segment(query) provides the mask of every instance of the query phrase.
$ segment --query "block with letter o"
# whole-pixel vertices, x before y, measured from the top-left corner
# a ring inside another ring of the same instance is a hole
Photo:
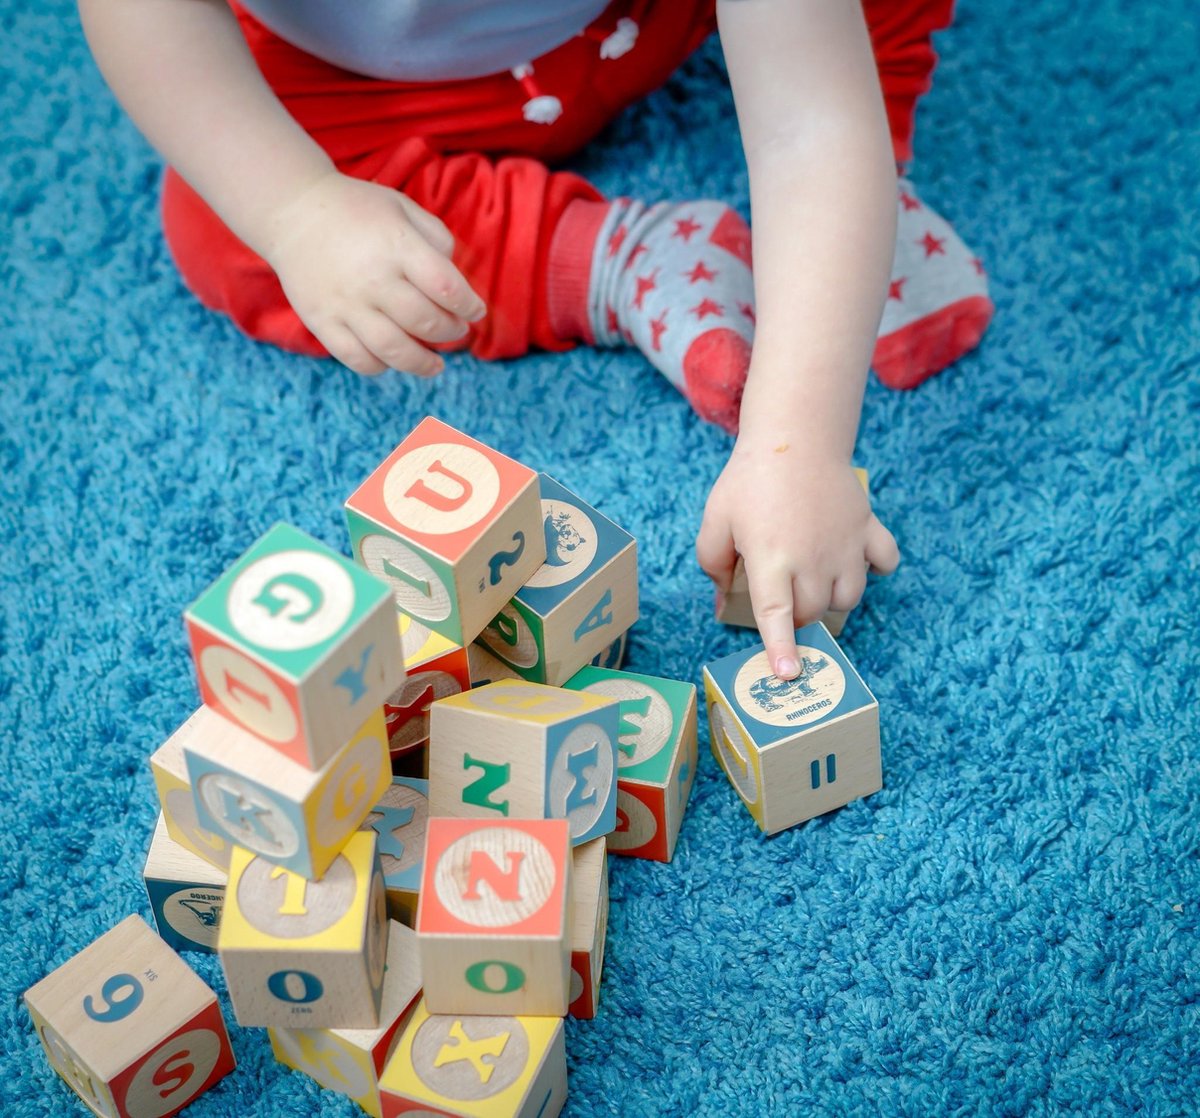
[[[434,818],[429,821],[417,924],[426,997],[431,1012],[566,1015],[570,990],[570,903],[571,849],[566,820],[486,820]]]
[[[104,1118],[169,1118],[234,1069],[234,1058],[215,993],[137,916],[130,916],[27,991],[23,997],[51,1066],[89,1107]]]
[[[358,727],[400,685],[404,674],[402,652],[388,585],[318,541],[288,525],[278,524],[266,533],[185,612],[185,620],[204,704],[289,758],[312,769],[321,768],[344,744],[350,728]]]

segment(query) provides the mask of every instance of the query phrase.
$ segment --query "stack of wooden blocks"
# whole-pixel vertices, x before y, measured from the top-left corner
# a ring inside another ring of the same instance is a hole
[[[625,634],[638,615],[635,541],[563,487],[433,419],[425,419],[346,502],[355,564],[285,524],[274,527],[188,609],[186,620],[204,704],[151,758],[162,810],[144,876],[162,941],[133,916],[28,992],[27,1001],[52,1064],[98,1114],[166,1118],[232,1068],[233,1060],[215,998],[169,948],[218,951],[239,1024],[267,1027],[276,1057],[380,1116],[407,1114],[552,1116],[567,1097],[563,1017],[595,1015],[607,920],[607,849],[667,862],[672,856],[696,766],[696,688],[619,670]],[[76,990],[95,988],[103,1002],[81,1003],[91,1031],[150,1005],[149,989],[204,988],[186,1007],[193,1017],[157,1031],[153,1045],[112,1036],[103,1060],[79,1027]],[[164,1037],[211,1037],[188,1048]]]

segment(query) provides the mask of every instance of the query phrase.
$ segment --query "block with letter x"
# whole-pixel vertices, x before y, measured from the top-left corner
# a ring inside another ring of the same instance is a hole
[[[429,416],[420,423],[345,502],[346,517],[355,559],[391,586],[396,607],[461,647],[471,642],[545,559],[537,475],[526,467]]]
[[[398,686],[404,675],[402,652],[388,586],[334,551],[291,526],[280,523],[267,532],[184,613],[204,704],[292,759],[312,769],[321,768]]]
[[[434,818],[429,821],[417,923],[426,1000],[430,1010],[441,1013],[566,1015],[570,999],[570,908],[572,856],[565,820],[490,820]]]

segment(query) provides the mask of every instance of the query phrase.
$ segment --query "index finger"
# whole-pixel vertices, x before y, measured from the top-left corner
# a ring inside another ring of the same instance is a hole
[[[449,258],[435,249],[423,237],[413,237],[410,254],[404,261],[404,276],[427,297],[445,310],[470,322],[477,321],[486,314],[486,305]]]
[[[792,580],[786,572],[756,575],[746,569],[755,619],[767,653],[769,665],[777,677],[785,680],[794,678],[799,672],[799,656],[795,640]]]

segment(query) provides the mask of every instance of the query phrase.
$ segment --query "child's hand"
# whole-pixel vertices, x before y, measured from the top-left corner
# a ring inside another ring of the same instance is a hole
[[[398,191],[332,171],[317,180],[272,216],[266,258],[278,275],[287,298],[305,325],[336,359],[360,374],[374,375],[391,368],[427,377],[443,371],[445,361],[423,343],[442,344],[460,341],[487,308],[451,261],[454,239],[444,224]]]
[[[871,512],[869,502],[852,468],[845,462],[792,445],[746,445],[740,440],[710,494],[697,542],[698,561],[722,594],[729,589],[737,554],[743,557],[756,621],[775,675],[785,680],[797,676],[799,669],[793,629],[819,619],[828,609],[851,610],[863,595],[867,568],[886,575],[896,568],[900,556],[893,536]]]

